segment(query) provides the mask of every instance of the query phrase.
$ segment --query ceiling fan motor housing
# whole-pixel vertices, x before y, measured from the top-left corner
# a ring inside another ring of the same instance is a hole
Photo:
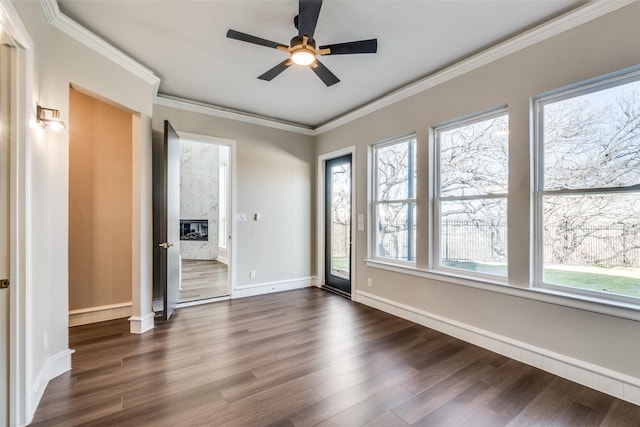
[[[311,50],[315,50],[316,45],[315,40],[308,38],[307,39],[306,36],[296,36],[291,39],[290,44],[290,48],[293,50],[305,47],[310,49]],[[305,42],[305,38],[306,38],[306,44]]]

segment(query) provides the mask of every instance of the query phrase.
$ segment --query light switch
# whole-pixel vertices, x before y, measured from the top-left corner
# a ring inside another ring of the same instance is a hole
[[[247,214],[245,213],[237,213],[236,216],[236,221],[246,221],[247,219]]]
[[[358,222],[357,226],[357,230],[361,232],[364,231],[365,231],[365,226],[363,222]]]
[[[357,222],[360,223],[364,223],[364,214],[357,214]]]

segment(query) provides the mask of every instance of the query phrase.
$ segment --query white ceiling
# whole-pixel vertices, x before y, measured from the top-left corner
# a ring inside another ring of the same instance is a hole
[[[293,66],[270,82],[259,80],[258,76],[286,58],[283,52],[226,38],[227,29],[232,29],[288,45],[290,40],[297,32],[292,23],[298,9],[298,0],[59,0],[60,11],[149,68],[162,79],[158,93],[311,127],[317,127],[421,78],[583,4],[575,0],[327,0],[323,2],[315,35],[318,45],[374,38],[378,38],[378,54],[323,56],[322,61],[342,82],[328,88],[310,69]]]

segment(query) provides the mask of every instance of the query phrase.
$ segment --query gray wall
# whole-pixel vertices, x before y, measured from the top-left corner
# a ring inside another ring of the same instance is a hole
[[[314,206],[314,149],[312,137],[177,109],[155,104],[152,123],[154,135],[161,133],[164,119],[169,120],[176,131],[228,139],[236,141],[236,202],[237,212],[247,214],[247,221],[236,222],[236,234],[232,243],[236,245],[237,259],[232,260],[236,269],[236,285],[246,285],[274,281],[306,278],[315,274],[314,254],[314,244],[310,241],[315,225],[313,218]],[[261,221],[252,221],[254,213],[261,213]],[[250,279],[250,271],[256,271],[256,278]]]
[[[429,205],[428,153],[430,126],[473,113],[508,104],[510,116],[509,241],[509,284],[518,287],[526,287],[529,281],[530,213],[530,97],[551,90],[628,67],[640,64],[640,24],[640,3],[636,3],[496,61],[321,135],[316,138],[318,156],[353,144],[357,145],[355,172],[357,187],[356,212],[368,214],[367,197],[367,145],[390,137],[416,131],[418,139],[419,203],[421,212],[427,212]],[[563,306],[561,298],[551,303],[450,283],[444,278],[439,280],[402,274],[366,265],[367,245],[366,232],[356,234],[357,253],[355,290],[366,292],[387,300],[522,342],[635,377],[640,379],[640,325],[637,321]],[[419,217],[419,235],[422,242],[418,249],[422,261],[418,267],[427,269],[428,248],[425,243],[429,235],[426,214]],[[367,278],[372,278],[374,287],[367,287]]]

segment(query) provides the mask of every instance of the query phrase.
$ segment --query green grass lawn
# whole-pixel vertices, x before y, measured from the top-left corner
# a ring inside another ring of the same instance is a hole
[[[581,272],[550,269],[545,269],[544,274],[544,279],[546,283],[575,287],[576,288],[607,292],[636,297],[640,297],[640,278],[636,278],[606,274],[585,273]]]
[[[453,261],[444,261],[443,264],[445,267],[464,270],[500,276],[506,276],[507,272],[507,266],[499,264],[484,264],[471,262]]]
[[[571,271],[555,269],[545,269],[544,274],[544,280],[546,283],[583,289],[604,292],[609,292],[621,295],[636,297],[640,297],[640,278],[637,278],[615,275],[615,270],[606,269],[602,268],[603,272],[608,274],[600,274],[589,272]],[[507,268],[503,265],[495,265],[466,262],[456,262],[451,261],[444,263],[445,266],[458,269],[502,276],[506,276]]]
[[[332,268],[337,270],[348,271],[349,269],[349,262],[348,257],[333,257],[332,260]]]

